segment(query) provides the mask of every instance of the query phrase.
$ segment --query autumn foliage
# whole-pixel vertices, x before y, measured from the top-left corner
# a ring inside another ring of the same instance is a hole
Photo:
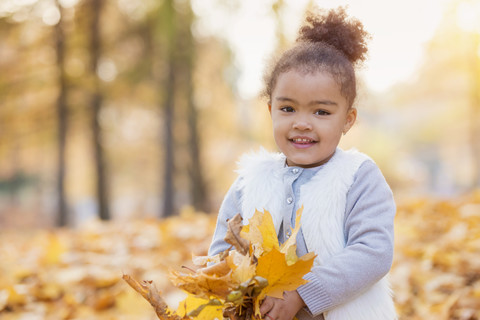
[[[294,290],[299,286],[307,282],[301,278],[311,269],[315,255],[310,253],[298,258],[296,254],[296,236],[300,228],[301,208],[296,214],[296,228],[292,231],[292,235],[283,245],[279,244],[271,215],[267,210],[263,214],[257,210],[247,226],[243,226],[242,217],[238,214],[228,222],[228,229],[224,240],[232,247],[214,256],[194,257],[194,262],[204,267],[186,273],[174,271],[171,275],[171,279],[175,286],[185,291],[190,295],[180,305],[179,312],[171,312],[152,282],[146,281],[141,284],[128,275],[124,275],[124,280],[147,300],[154,308],[159,319],[166,320],[197,319],[218,319],[227,318],[233,320],[261,320],[260,305],[266,295],[283,299],[283,292]],[[204,266],[209,262],[214,263],[209,266]]]
[[[395,225],[395,253],[391,276],[397,309],[401,319],[443,319],[476,320],[480,319],[480,189],[472,194],[448,200],[437,200],[426,198],[404,201],[399,204]]]
[[[171,268],[190,276],[194,273],[179,267],[186,266],[198,272],[198,267],[192,263],[192,252],[197,256],[205,256],[213,233],[216,216],[195,213],[187,211],[180,216],[163,220],[149,219],[136,221],[103,223],[93,222],[74,229],[41,230],[28,232],[5,230],[0,233],[0,319],[97,319],[154,320],[158,318],[153,307],[121,278],[123,274],[131,275],[135,279],[152,281],[167,305],[171,306],[173,311],[180,312],[176,306],[187,297],[169,281]],[[437,319],[480,320],[480,191],[468,195],[447,200],[428,198],[411,199],[398,202],[398,212],[396,217],[395,256],[390,278],[395,294],[395,300],[400,319],[411,320]],[[204,303],[204,299],[192,300],[193,304],[188,308],[195,309]]]

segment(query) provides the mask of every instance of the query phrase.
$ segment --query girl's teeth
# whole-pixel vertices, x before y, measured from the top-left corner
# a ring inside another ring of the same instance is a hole
[[[307,142],[311,142],[311,140],[307,139],[295,139],[295,142],[299,143],[304,142],[304,143]]]

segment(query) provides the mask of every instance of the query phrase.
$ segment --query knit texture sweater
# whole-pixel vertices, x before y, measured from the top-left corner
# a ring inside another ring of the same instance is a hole
[[[380,171],[372,160],[366,159],[361,161],[352,173],[352,182],[349,182],[349,188],[343,191],[347,193],[345,197],[343,221],[340,222],[343,243],[342,248],[320,263],[316,263],[311,272],[304,277],[311,281],[297,290],[308,307],[297,313],[297,319],[324,319],[324,314],[332,320],[336,310],[361,296],[386,275],[391,266],[393,247],[393,219],[395,212],[395,206],[391,192]],[[285,241],[295,222],[295,212],[301,204],[302,193],[304,202],[308,191],[304,189],[314,182],[316,177],[330,173],[321,170],[332,170],[331,166],[327,165],[306,169],[286,166],[283,154],[271,155],[279,159],[274,162],[282,164],[270,170],[271,180],[280,185],[271,186],[275,194],[264,194],[268,197],[276,197],[274,208],[265,208],[273,214],[280,243]],[[244,202],[246,184],[245,164],[240,175],[228,192],[220,209],[217,226],[209,253],[213,255],[228,248],[228,244],[223,241],[226,231],[226,221],[239,212],[248,218]],[[309,251],[303,232],[309,229],[302,226],[297,238],[297,254],[301,256]],[[338,148],[332,160],[345,153]]]

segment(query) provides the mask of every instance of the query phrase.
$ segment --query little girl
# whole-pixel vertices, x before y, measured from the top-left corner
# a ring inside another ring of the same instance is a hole
[[[229,245],[223,241],[227,228],[227,221],[240,211],[246,224],[256,210],[267,210],[272,214],[279,241],[285,242],[294,226],[296,210],[303,205],[304,209],[297,239],[297,256],[313,251],[317,254],[313,268],[305,277],[309,282],[294,291],[286,291],[283,299],[268,297],[263,301],[260,310],[264,319],[275,320],[309,319],[346,320],[388,320],[397,319],[386,276],[391,266],[393,253],[393,221],[396,210],[391,191],[378,167],[368,156],[354,150],[344,151],[338,147],[341,136],[346,134],[356,121],[357,111],[353,106],[356,94],[355,64],[364,60],[367,49],[365,43],[368,35],[359,21],[348,19],[344,10],[340,8],[321,15],[309,15],[300,31],[296,44],[279,58],[265,77],[268,108],[272,119],[274,140],[282,153],[274,154],[263,151],[243,156],[239,163],[239,176],[228,192],[222,204],[209,254],[213,255],[227,249]]]

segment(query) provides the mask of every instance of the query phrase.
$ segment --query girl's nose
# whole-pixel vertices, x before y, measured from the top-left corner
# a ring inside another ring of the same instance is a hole
[[[294,118],[293,128],[299,130],[312,130],[312,126],[311,124],[306,117],[302,117],[300,116],[295,119]]]

